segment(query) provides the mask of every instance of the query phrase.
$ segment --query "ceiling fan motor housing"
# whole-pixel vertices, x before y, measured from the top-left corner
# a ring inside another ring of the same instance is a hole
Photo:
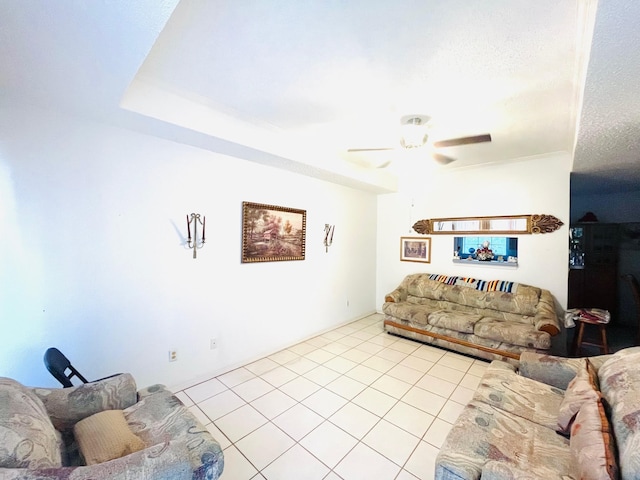
[[[403,148],[409,149],[422,147],[428,141],[428,123],[430,116],[413,114],[404,116],[401,119],[401,132],[400,143]]]

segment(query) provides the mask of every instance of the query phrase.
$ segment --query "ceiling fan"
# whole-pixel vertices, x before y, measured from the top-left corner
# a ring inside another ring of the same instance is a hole
[[[401,127],[400,146],[405,149],[420,148],[427,144],[429,124],[430,117],[426,115],[411,114],[403,116],[400,121]],[[492,141],[490,133],[478,135],[435,141],[430,144],[435,148],[442,148],[472,144]],[[442,165],[449,164],[457,159],[437,152],[432,152],[431,155],[436,162]],[[386,147],[384,148],[360,148],[348,149],[348,152],[354,153],[383,151],[390,150],[396,150],[396,147]],[[391,162],[387,162],[378,168],[386,166]]]

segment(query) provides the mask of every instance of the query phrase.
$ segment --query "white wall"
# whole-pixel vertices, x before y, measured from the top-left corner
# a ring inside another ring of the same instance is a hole
[[[335,326],[375,311],[376,197],[370,194],[141,134],[39,110],[0,109],[0,320],[3,329],[0,344],[0,373],[30,385],[58,385],[43,366],[42,355],[48,346],[58,346],[86,376],[95,378],[121,371],[131,371],[141,386],[159,382],[170,386],[187,385]],[[305,261],[241,264],[241,201],[250,201],[307,210],[307,245]],[[186,215],[194,211],[207,216],[207,242],[195,261],[184,245]],[[327,254],[322,244],[325,223],[336,223],[334,243]],[[178,349],[179,361],[168,363],[168,349]],[[217,336],[219,348],[209,350],[209,339]]]
[[[556,298],[560,306],[566,306],[568,265],[567,256],[569,213],[569,155],[554,155],[479,168],[465,168],[435,175],[421,166],[411,169],[399,193],[378,196],[378,225],[377,308],[381,308],[385,294],[394,289],[407,274],[421,272],[469,276],[486,280],[497,279],[515,281],[548,289]],[[417,220],[441,217],[516,215],[521,214],[552,214],[566,224],[551,234],[518,235],[519,264],[517,268],[477,265],[456,264],[452,263],[453,235],[432,235],[431,264],[404,262],[399,260],[401,236],[419,236],[411,227]]]

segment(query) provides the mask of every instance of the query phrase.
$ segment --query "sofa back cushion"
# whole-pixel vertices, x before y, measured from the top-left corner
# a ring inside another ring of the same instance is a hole
[[[0,468],[53,468],[62,466],[59,437],[50,420],[43,404],[33,392],[16,381],[8,378],[0,377]]]
[[[456,282],[452,281],[448,283],[430,278],[431,274],[413,274],[406,279],[407,295],[412,296],[447,301],[479,309],[488,309],[523,315],[535,316],[541,290],[538,288],[520,284],[514,293],[503,291],[492,291],[478,290],[475,283],[468,283],[457,277],[445,277],[450,278],[456,278]],[[504,282],[486,282],[481,284],[497,285],[504,284]]]
[[[633,347],[616,352],[598,370],[599,381],[602,395],[610,409],[610,417],[618,448],[619,465],[621,474],[623,479],[640,478],[640,347]]]

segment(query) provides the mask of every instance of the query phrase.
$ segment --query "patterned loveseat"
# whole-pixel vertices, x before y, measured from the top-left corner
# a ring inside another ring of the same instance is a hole
[[[464,277],[422,273],[408,275],[396,289],[387,295],[382,308],[385,328],[388,332],[491,360],[504,359],[516,364],[522,352],[527,351],[550,353],[552,336],[560,333],[560,323],[556,312],[554,299],[549,291],[531,286],[499,280],[487,281]]]
[[[629,480],[640,478],[640,347],[632,347],[613,354],[587,358],[563,358],[526,352],[521,356],[519,373],[512,364],[494,360],[487,369],[472,399],[463,410],[447,436],[436,459],[435,480],[504,480],[617,479]]]
[[[217,479],[223,471],[223,455],[219,444],[177,397],[159,384],[139,391],[131,374],[120,374],[103,380],[65,389],[29,388],[12,379],[0,377],[0,480],[39,480],[54,479],[77,480],[101,479],[122,480],[144,479],[163,480],[194,479]]]

